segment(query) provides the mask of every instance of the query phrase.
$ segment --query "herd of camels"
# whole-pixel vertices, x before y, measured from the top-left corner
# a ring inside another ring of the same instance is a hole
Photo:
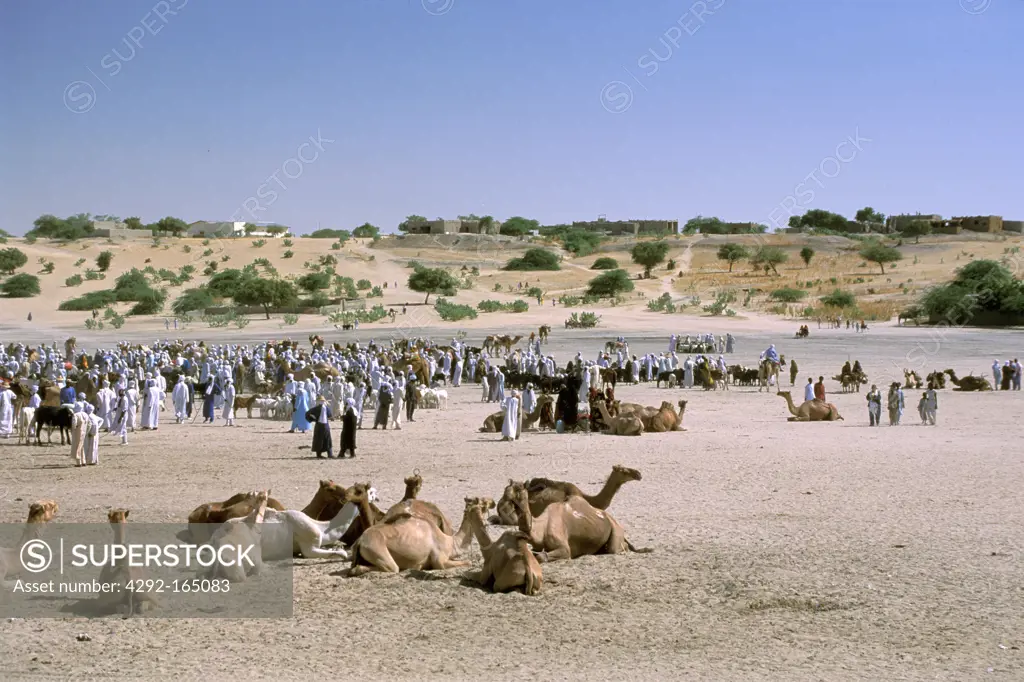
[[[188,528],[179,534],[182,539],[219,548],[225,546],[258,547],[251,566],[213,566],[203,576],[241,582],[260,574],[264,561],[289,560],[293,558],[348,560],[352,563],[344,575],[351,578],[371,572],[397,573],[410,570],[441,570],[471,566],[466,557],[475,538],[484,560],[478,572],[466,576],[497,593],[519,590],[530,596],[539,593],[543,583],[541,564],[589,555],[652,551],[633,546],[621,525],[606,511],[623,484],[643,479],[639,471],[616,464],[599,493],[590,496],[571,483],[538,477],[524,482],[510,480],[498,502],[488,497],[465,498],[462,520],[457,531],[438,505],[418,498],[424,481],[417,471],[405,480],[404,498],[383,512],[375,503],[378,495],[368,482],[347,487],[322,479],[312,501],[300,510],[287,509],[266,490],[239,493],[223,501],[202,504],[188,515]],[[59,505],[51,499],[31,504],[20,542],[13,548],[0,548],[0,580],[15,578],[24,570],[19,557],[23,545],[43,536],[45,525],[56,517]],[[125,589],[100,596],[113,612],[141,613],[161,605],[155,597]],[[102,567],[100,582],[121,584],[148,577],[144,569],[121,561]],[[107,515],[116,545],[128,543],[130,510],[113,508]],[[487,531],[488,525],[513,526],[494,540]]]

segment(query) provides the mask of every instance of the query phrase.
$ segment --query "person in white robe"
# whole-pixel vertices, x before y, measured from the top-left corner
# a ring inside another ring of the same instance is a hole
[[[186,384],[184,375],[180,375],[172,391],[172,400],[174,408],[176,423],[181,423],[186,420],[187,412],[187,405],[189,392]]]
[[[139,393],[134,380],[129,382],[128,387],[125,391],[125,397],[127,400],[127,405],[125,427],[128,431],[134,432],[137,424],[137,413],[139,402]]]
[[[518,396],[518,392],[514,391],[504,400],[504,408],[505,414],[502,429],[502,441],[513,441],[519,438],[520,400]]]
[[[390,415],[391,419],[392,427],[397,430],[401,430],[401,421],[403,413],[403,403],[406,385],[406,379],[400,371],[395,378],[392,392],[393,396]]]
[[[97,393],[97,405],[96,416],[100,417],[104,423],[103,428],[109,431],[111,425],[114,417],[113,413],[116,400],[116,394],[110,387],[110,382],[105,379],[102,382],[102,386]]]
[[[8,388],[6,384],[2,384],[2,388],[0,388],[0,438],[8,439],[14,431],[14,404],[17,396]]]
[[[524,415],[532,414],[536,406],[536,393],[532,383],[528,383],[522,397],[522,410]]]
[[[159,421],[160,407],[164,398],[164,394],[156,384],[155,380],[149,379],[145,391],[142,412],[142,427],[148,429],[157,430]]]
[[[85,436],[83,447],[83,452],[84,464],[89,465],[94,465],[98,464],[98,451],[100,435],[102,429],[104,425],[104,420],[94,413],[94,409],[91,404],[87,404],[84,411],[86,421]]]
[[[482,395],[482,402],[490,402],[490,388],[488,376],[484,374],[481,381]]]
[[[222,418],[225,419],[225,426],[234,426],[234,410],[235,388],[232,379],[226,379],[225,387],[223,392],[224,398],[224,402],[222,412]]]

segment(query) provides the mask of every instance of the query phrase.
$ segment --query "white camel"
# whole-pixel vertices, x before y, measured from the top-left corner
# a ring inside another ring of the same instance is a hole
[[[260,413],[260,418],[267,419],[271,419],[275,416],[275,411],[278,401],[273,398],[262,397],[252,400],[251,409],[258,409]]]
[[[350,556],[345,549],[324,549],[328,546],[337,543],[347,531],[353,520],[359,516],[358,506],[348,501],[331,521],[316,521],[300,510],[278,511],[267,507],[262,528],[262,558],[266,560],[287,559],[299,552],[304,558],[337,558],[346,559]],[[367,492],[371,502],[377,502],[377,491],[372,488]]]
[[[28,445],[33,435],[32,423],[35,415],[35,408],[25,406],[19,411],[17,423],[18,439],[19,446],[23,442]]]

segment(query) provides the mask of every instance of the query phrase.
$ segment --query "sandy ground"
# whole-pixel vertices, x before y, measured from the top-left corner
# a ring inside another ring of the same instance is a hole
[[[163,424],[157,433],[137,433],[126,448],[104,440],[99,467],[76,470],[61,447],[38,448],[0,442],[0,521],[20,521],[30,500],[56,498],[64,521],[103,522],[108,506],[128,506],[134,522],[183,521],[193,506],[246,489],[268,487],[288,506],[303,507],[321,479],[373,482],[386,504],[401,498],[403,477],[418,467],[425,481],[421,497],[436,502],[458,524],[464,496],[499,496],[508,479],[543,475],[597,490],[614,463],[639,468],[644,480],[625,485],[610,508],[636,545],[654,547],[654,553],[593,557],[544,565],[544,590],[538,597],[487,594],[465,580],[466,570],[346,579],[338,574],[348,564],[297,559],[293,618],[273,620],[18,620],[0,623],[0,655],[6,679],[99,678],[124,679],[205,679],[213,670],[243,670],[246,677],[296,680],[325,673],[365,679],[665,679],[750,680],[935,679],[1024,679],[1024,513],[1020,504],[1024,473],[1015,433],[1024,393],[941,394],[938,427],[918,426],[915,392],[908,391],[903,427],[869,429],[864,394],[830,395],[847,420],[836,423],[789,423],[782,399],[748,388],[717,392],[660,389],[619,386],[618,398],[650,404],[686,398],[685,432],[628,438],[530,433],[513,445],[476,430],[491,409],[472,385],[454,391],[448,412],[422,411],[401,433],[361,431],[357,460],[315,460],[308,451],[309,437],[287,433],[284,423],[241,418],[239,427]],[[833,375],[847,358],[858,359],[879,386],[903,366],[988,375],[992,359],[1024,355],[1024,332],[959,330],[939,336],[933,330],[877,326],[867,334],[813,329],[810,340],[792,340],[793,325],[759,320],[683,320],[682,333],[734,328],[739,339],[738,363],[751,364],[770,342],[799,363],[801,376]],[[549,349],[561,363],[580,349],[591,358],[606,340],[625,333],[638,351],[665,349],[667,331],[641,333],[634,326],[586,332],[554,331]],[[451,337],[455,330],[432,329],[435,338]],[[74,641],[84,631],[93,641]],[[32,340],[33,329],[16,334]]]

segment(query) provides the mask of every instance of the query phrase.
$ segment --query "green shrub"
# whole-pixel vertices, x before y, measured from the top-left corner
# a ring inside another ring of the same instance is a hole
[[[803,300],[807,296],[807,292],[801,289],[797,289],[789,287],[785,287],[772,291],[769,295],[770,300],[779,301],[785,303],[795,303]]]
[[[449,303],[444,297],[437,299],[434,306],[441,319],[445,321],[460,321],[464,319],[475,319],[478,313],[471,307],[467,305]]]
[[[657,299],[649,301],[647,306],[649,311],[660,312],[672,313],[676,312],[676,307],[672,300],[672,296],[667,292],[665,292]]]
[[[288,238],[284,238],[286,239],[283,239],[282,244],[284,247],[289,248],[293,246],[294,244],[293,240]]]
[[[193,248],[189,245],[184,245],[182,248],[182,252],[186,254],[191,253],[192,249]]]
[[[292,258],[294,256],[294,252],[291,250],[286,250],[282,255],[283,258],[288,259]]]
[[[825,305],[834,308],[845,308],[855,306],[855,297],[852,293],[837,288],[831,293],[818,299]]]
[[[104,274],[94,270],[88,269],[85,274],[85,279],[88,281],[97,281],[105,279],[105,275]]]
[[[545,249],[537,248],[533,248],[526,251],[522,257],[510,259],[506,264],[503,269],[509,271],[552,271],[560,269],[559,260],[558,256],[554,253]]]
[[[213,249],[207,248],[202,253],[202,257],[206,258],[207,257],[211,256],[213,253]]]
[[[609,257],[603,257],[596,259],[591,268],[594,270],[613,270],[619,267],[618,261],[616,259]]]
[[[383,297],[383,289],[379,286],[374,286],[369,293],[365,294],[367,298]]]
[[[283,317],[283,321],[285,325],[293,326],[298,323],[299,317],[297,314],[284,314]]]
[[[634,290],[635,286],[633,282],[629,277],[628,273],[621,269],[617,269],[608,271],[592,279],[588,284],[587,294],[592,296],[603,297],[614,297]]]
[[[0,291],[5,296],[9,298],[29,298],[40,294],[41,291],[39,278],[35,275],[24,273],[13,275],[6,279],[0,286]]]
[[[371,282],[367,279],[360,279],[356,284],[357,290],[368,290],[372,288]]]
[[[79,297],[63,301],[58,307],[58,311],[89,311],[104,308],[117,303],[117,297],[114,291],[110,290],[101,290],[88,293]]]
[[[172,307],[173,312],[179,315],[198,310],[203,310],[208,307],[212,307],[214,302],[214,296],[207,287],[199,287],[184,291],[180,297],[175,301]]]
[[[28,260],[27,256],[19,249],[11,247],[0,250],[0,274],[12,274],[20,267],[24,266]]]
[[[265,239],[259,239],[251,242],[252,246],[255,248],[261,248],[267,244],[265,243],[267,243]]]
[[[65,279],[65,285],[68,287],[72,287],[81,285],[83,281],[83,277],[79,273]]]

